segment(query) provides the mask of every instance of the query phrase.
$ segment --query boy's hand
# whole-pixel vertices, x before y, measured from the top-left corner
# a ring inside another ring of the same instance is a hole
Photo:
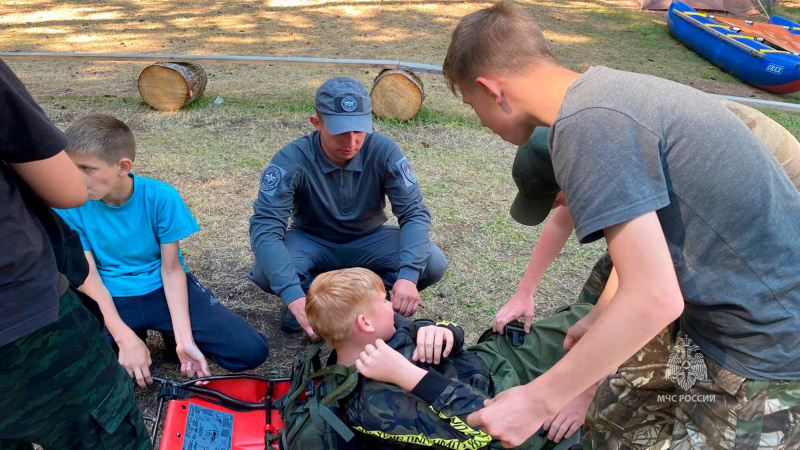
[[[133,378],[139,386],[143,388],[152,383],[150,368],[152,362],[149,350],[146,345],[136,334],[129,330],[129,333],[125,333],[122,339],[116,341],[119,348],[118,360],[131,378]]]
[[[596,385],[585,391],[569,403],[558,413],[552,416],[544,422],[543,428],[549,431],[547,436],[549,440],[558,443],[563,439],[567,439],[573,435],[584,423],[588,409],[593,399],[596,389]]]
[[[428,371],[416,366],[395,350],[379,339],[374,345],[368,344],[355,362],[356,370],[366,377],[377,381],[395,384],[410,392]]]
[[[595,322],[587,315],[571,326],[567,331],[562,347],[567,350],[571,349],[585,334],[593,324]]]
[[[521,446],[525,441],[537,431],[547,418],[555,413],[554,411],[548,413],[545,401],[539,397],[530,385],[522,385],[511,388],[484,402],[485,408],[472,413],[467,418],[467,424],[473,428],[479,428],[501,442],[502,446],[506,448]]]
[[[397,279],[392,287],[391,294],[391,300],[394,311],[406,317],[410,317],[418,310],[420,298],[419,292],[415,283],[406,279]]]
[[[192,379],[196,375],[199,377],[205,377],[210,376],[210,373],[206,359],[194,342],[188,342],[186,343],[179,343],[176,348],[176,352],[181,362],[181,373]]]
[[[524,317],[524,325],[525,333],[529,333],[534,314],[535,306],[534,298],[523,295],[515,294],[496,314],[493,321],[493,331],[502,335],[506,325],[520,317]]]
[[[442,358],[448,357],[454,345],[454,335],[450,329],[438,326],[426,326],[419,329],[417,335],[417,345],[412,357],[412,361],[417,361],[425,363],[439,364]]]

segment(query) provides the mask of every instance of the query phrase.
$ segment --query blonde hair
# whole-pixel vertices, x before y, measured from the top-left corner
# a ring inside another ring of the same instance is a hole
[[[361,268],[349,268],[327,272],[318,276],[311,285],[307,295],[306,306],[306,314],[312,328],[334,348],[346,342],[351,336],[354,322],[359,314],[372,313],[374,306],[373,300],[377,291],[385,294],[385,288],[380,278],[370,270]]]
[[[534,20],[531,14],[511,1],[503,0],[490,7],[476,11],[462,18],[453,32],[443,65],[443,71],[448,87],[456,95],[459,83],[469,82],[486,73],[494,73],[504,75],[514,75],[520,73],[534,62],[543,62],[560,65],[549,49],[540,27]]]
[[[79,119],[66,129],[65,134],[68,140],[67,152],[86,154],[97,157],[110,164],[116,164],[121,158],[135,159],[135,138],[129,127],[122,121],[112,116],[101,114],[90,114]]]

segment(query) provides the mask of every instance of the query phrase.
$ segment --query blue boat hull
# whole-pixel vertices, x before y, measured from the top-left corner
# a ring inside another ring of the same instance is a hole
[[[800,57],[793,53],[778,52],[766,45],[751,39],[742,38],[741,34],[718,24],[711,18],[699,14],[689,6],[677,0],[671,4],[668,14],[668,26],[671,34],[685,45],[725,71],[760,89],[781,94],[796,92],[800,89]]]

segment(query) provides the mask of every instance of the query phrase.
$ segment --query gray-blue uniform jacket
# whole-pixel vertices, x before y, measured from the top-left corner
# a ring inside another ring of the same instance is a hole
[[[387,195],[401,227],[399,277],[416,283],[424,270],[430,253],[428,235],[432,222],[411,166],[394,141],[377,132],[368,135],[360,151],[342,169],[332,163],[322,150],[318,130],[281,148],[261,175],[259,192],[250,221],[251,245],[258,263],[267,268],[271,288],[287,303],[305,296],[284,241],[288,218],[292,216],[292,226],[319,238],[338,244],[350,242],[374,232],[389,219],[384,211]]]

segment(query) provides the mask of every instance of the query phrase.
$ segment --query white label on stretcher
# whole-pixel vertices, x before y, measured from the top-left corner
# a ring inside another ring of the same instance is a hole
[[[220,411],[190,403],[189,407],[182,450],[229,450],[232,445],[233,414]]]

